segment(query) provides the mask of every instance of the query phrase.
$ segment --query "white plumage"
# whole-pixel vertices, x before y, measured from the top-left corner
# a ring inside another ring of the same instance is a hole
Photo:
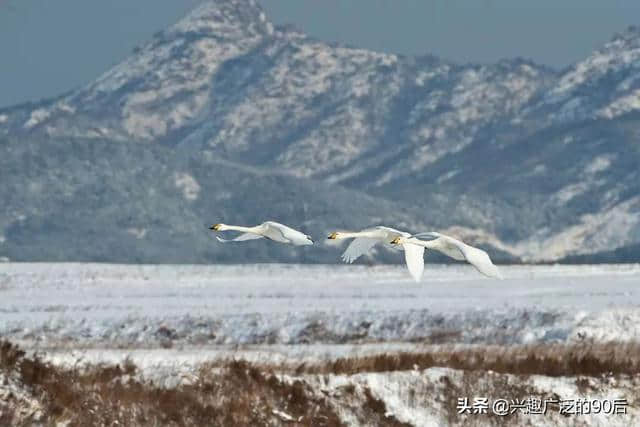
[[[354,238],[342,255],[343,262],[351,263],[361,256],[366,253],[378,243],[390,245],[393,240],[399,237],[409,237],[410,233],[400,231],[389,227],[380,226],[355,232],[334,232],[330,234],[328,238],[336,240]],[[424,267],[424,247],[417,245],[400,245],[405,254],[405,259],[409,272],[415,281],[419,281],[423,273]]]
[[[454,238],[435,232],[426,232],[410,236],[399,236],[392,241],[392,244],[399,244],[406,248],[408,246],[417,246],[438,251],[454,259],[467,261],[472,265],[481,273],[487,276],[502,279],[503,277],[498,268],[492,262],[489,256],[485,251],[467,244]],[[426,238],[431,240],[420,240]]]
[[[266,221],[259,225],[252,227],[236,226],[219,223],[210,227],[211,230],[218,231],[239,231],[245,233],[233,239],[228,240],[215,236],[219,241],[224,243],[245,241],[255,239],[266,238],[281,243],[297,245],[312,245],[313,241],[310,236],[285,225],[272,221]]]
[[[424,271],[424,248],[438,251],[457,260],[466,261],[472,265],[481,273],[490,277],[503,278],[499,270],[493,263],[486,252],[454,238],[435,232],[419,233],[415,235],[389,227],[379,226],[354,232],[346,231],[334,232],[329,235],[328,239],[338,240],[345,239],[353,239],[341,256],[342,260],[347,263],[351,263],[380,243],[403,250],[408,271],[415,281],[420,281]],[[214,231],[238,231],[244,233],[232,239],[224,239],[216,236],[217,240],[224,243],[245,241],[263,238],[286,244],[301,245],[312,245],[313,241],[310,236],[280,223],[272,221],[266,221],[259,225],[251,227],[229,225],[220,223],[209,227]]]

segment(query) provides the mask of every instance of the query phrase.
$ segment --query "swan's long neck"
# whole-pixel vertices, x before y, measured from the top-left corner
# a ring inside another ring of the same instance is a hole
[[[362,231],[360,232],[340,232],[336,233],[336,235],[335,239],[345,239],[363,237],[375,237],[372,232]]]
[[[228,230],[235,231],[243,232],[256,233],[257,231],[257,227],[246,227],[242,226],[226,225],[224,230]]]

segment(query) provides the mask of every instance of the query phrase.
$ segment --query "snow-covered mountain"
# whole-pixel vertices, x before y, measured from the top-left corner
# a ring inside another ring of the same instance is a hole
[[[504,60],[492,65],[457,64],[434,57],[406,57],[320,42],[293,28],[274,26],[254,0],[222,0],[206,2],[133,53],[130,57],[89,84],[54,99],[0,110],[0,195],[0,256],[16,259],[52,259],[55,240],[45,238],[39,251],[31,246],[36,234],[78,235],[70,251],[62,251],[61,259],[159,260],[202,261],[227,257],[202,235],[201,223],[219,220],[257,221],[267,212],[292,223],[325,228],[399,223],[416,231],[432,227],[448,231],[492,250],[497,257],[542,261],[605,253],[640,244],[640,31],[632,27],[574,66],[560,72],[522,59]],[[330,260],[330,255],[289,253],[284,249],[260,255],[259,260]],[[117,239],[118,233],[136,239],[97,250],[86,250],[93,238]],[[155,232],[161,224],[166,234],[180,236],[172,251],[157,247],[164,244]],[[257,245],[232,248],[232,254],[249,259]],[[111,195],[96,205],[91,193]],[[637,250],[625,251],[626,257],[640,259]],[[74,218],[78,231],[64,218]],[[106,207],[117,199],[118,209]],[[199,242],[191,252],[189,243]]]
[[[614,35],[613,39],[584,60],[577,63],[564,72],[540,101],[524,112],[537,111],[555,122],[596,118],[602,117],[610,119],[640,109],[640,29],[632,26],[623,33]],[[553,117],[548,113],[553,108]]]

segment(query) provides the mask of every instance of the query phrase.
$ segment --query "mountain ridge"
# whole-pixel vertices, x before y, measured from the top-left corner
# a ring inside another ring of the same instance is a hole
[[[640,243],[640,192],[636,182],[640,168],[639,128],[635,123],[640,107],[640,31],[632,26],[582,60],[560,72],[517,57],[492,64],[458,64],[432,56],[410,57],[320,42],[291,27],[273,25],[255,0],[207,1],[91,83],[49,100],[0,109],[0,152],[20,163],[12,152],[20,139],[41,147],[43,157],[49,144],[106,141],[124,146],[137,156],[153,155],[158,144],[174,158],[147,164],[190,176],[200,188],[210,187],[201,179],[223,179],[213,173],[197,179],[192,171],[208,165],[251,180],[247,196],[261,198],[264,207],[297,202],[264,191],[264,177],[277,173],[288,183],[305,180],[304,203],[332,206],[331,187],[361,201],[373,196],[374,204],[362,202],[362,212],[337,226],[357,228],[397,219],[403,210],[406,225],[454,232],[505,260],[544,262],[582,257],[591,258]],[[11,242],[14,212],[29,209],[24,200],[0,209],[0,256],[28,260]],[[188,203],[183,214],[195,218],[249,209],[237,196],[200,211]],[[116,193],[126,189],[113,183],[125,161],[124,154],[106,151],[114,169],[101,190]],[[283,249],[260,260],[302,260]],[[164,201],[178,213],[185,200],[178,192]],[[279,219],[294,224],[303,219],[291,209]],[[206,243],[184,260],[205,260]],[[141,261],[168,260],[149,248]],[[24,182],[14,190],[28,192],[31,178],[23,171]],[[76,256],[92,243],[78,237]],[[232,249],[235,256],[250,259],[248,248]],[[155,245],[147,235],[136,240],[136,245]],[[131,190],[145,200],[144,188]],[[75,156],[70,150],[61,150],[57,155]],[[77,199],[74,206],[78,210],[87,202]],[[179,222],[170,222],[169,229],[180,229]],[[10,182],[6,171],[0,173],[3,182]],[[330,228],[329,218],[316,224]],[[98,166],[100,159],[84,159]],[[197,205],[205,192],[195,195]],[[256,213],[244,217],[258,221]],[[191,238],[200,241],[193,228]]]

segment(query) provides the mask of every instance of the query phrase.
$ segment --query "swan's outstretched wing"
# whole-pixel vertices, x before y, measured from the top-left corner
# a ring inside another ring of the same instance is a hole
[[[369,231],[373,231],[379,233],[380,236],[390,240],[392,240],[399,236],[405,237],[409,237],[411,233],[404,232],[390,227],[382,226],[378,226],[372,229],[369,229]]]
[[[390,227],[382,226],[376,226],[373,230],[380,235],[380,239],[387,248],[396,251],[400,250],[401,252],[405,248],[401,245],[394,245],[389,242],[393,241],[396,237],[410,237],[410,233],[404,232]]]
[[[354,234],[362,233],[366,233],[366,237],[356,237],[350,244],[342,255],[343,262],[352,263],[358,258],[369,251],[378,243],[384,243],[396,250],[398,248],[388,244],[395,238],[401,236],[409,236],[409,234],[389,227],[381,226],[377,226],[372,228],[366,229]]]
[[[445,235],[435,232],[424,232],[410,236],[413,238],[418,238],[429,243],[426,247],[432,250],[436,250],[450,257],[459,261],[467,260],[461,249],[464,243]]]
[[[434,240],[438,238],[443,236],[443,235],[437,232],[431,231],[427,232],[423,232],[411,235],[410,237],[417,238],[427,241]]]
[[[473,247],[469,245],[463,244],[464,246],[460,249],[467,261],[471,264],[481,273],[489,277],[502,279],[503,277],[499,270],[492,262],[488,254],[483,250]]]
[[[358,237],[353,240],[349,245],[342,255],[343,261],[347,263],[352,263],[358,258],[369,251],[372,247],[376,245],[381,240],[367,237]]]
[[[409,272],[416,282],[419,282],[422,276],[424,269],[424,246],[415,245],[410,243],[405,243],[407,244],[402,245],[404,249],[405,259]]]
[[[251,233],[245,233],[233,239],[223,239],[217,236],[216,237],[217,240],[224,243],[235,242],[251,240],[263,238],[263,236]]]
[[[452,237],[435,232],[417,233],[414,237],[425,239],[432,239],[428,248],[437,250],[457,260],[465,260],[475,267],[481,273],[487,276],[502,279],[503,277],[499,270],[492,262],[488,254],[483,250],[469,245]]]

